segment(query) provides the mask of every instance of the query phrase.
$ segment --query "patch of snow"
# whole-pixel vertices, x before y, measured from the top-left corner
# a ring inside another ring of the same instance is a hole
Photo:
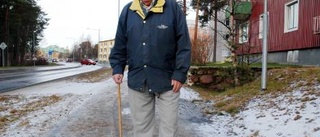
[[[110,89],[110,87],[114,87],[115,85],[112,79],[103,82],[91,83],[84,83],[68,82],[68,80],[63,80],[50,82],[42,84],[19,89],[9,92],[1,93],[0,95],[7,96],[18,96],[22,99],[14,104],[11,109],[18,109],[21,105],[29,103],[37,99],[41,99],[43,97],[47,97],[53,95],[57,95],[63,99],[55,103],[47,106],[42,109],[31,112],[26,115],[24,115],[14,122],[2,133],[0,131],[0,136],[7,137],[39,137],[43,136],[47,132],[56,124],[62,119],[66,118],[74,111],[90,98],[92,95],[100,93],[107,89]],[[0,116],[4,115],[9,112],[2,112],[1,110]]]
[[[196,92],[189,88],[181,88],[180,91],[180,98],[183,99],[190,101],[195,100],[199,100],[201,99],[200,94]]]
[[[121,115],[129,115],[131,112],[129,108],[123,108],[121,113],[123,114]]]
[[[254,99],[250,101],[246,108],[238,114],[233,117],[229,115],[219,116],[214,114],[211,118],[212,122],[208,123],[203,123],[199,124],[195,123],[196,130],[203,136],[210,137],[246,137],[250,136],[269,137],[300,137],[304,136],[309,137],[320,137],[320,97],[314,98],[314,100],[305,102],[301,101],[301,98],[307,96],[302,92],[297,90],[290,93],[283,94],[276,97],[272,95],[266,95],[266,97]],[[310,97],[314,97],[314,95],[310,95]]]

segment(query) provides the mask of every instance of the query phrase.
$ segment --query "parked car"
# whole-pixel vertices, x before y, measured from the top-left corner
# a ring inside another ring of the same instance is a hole
[[[71,58],[67,58],[66,62],[73,62],[73,59]]]
[[[58,62],[58,59],[54,58],[55,59],[52,59],[53,64],[54,63]]]
[[[80,63],[82,64],[80,65],[96,65],[96,62],[90,59],[84,59],[83,60],[82,59]]]
[[[49,63],[47,59],[42,57],[41,58],[37,58],[36,60],[31,61],[31,64],[36,65],[48,65]],[[33,63],[32,64],[32,62],[33,62]]]

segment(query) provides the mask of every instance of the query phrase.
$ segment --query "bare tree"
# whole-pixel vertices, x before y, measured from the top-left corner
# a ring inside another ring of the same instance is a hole
[[[212,44],[212,39],[209,34],[204,33],[200,33],[200,37],[197,38],[197,46],[193,46],[192,51],[192,62],[197,65],[206,65],[204,64],[208,63],[212,50],[210,44],[211,42]],[[195,43],[194,40],[195,39],[192,39],[192,43]]]

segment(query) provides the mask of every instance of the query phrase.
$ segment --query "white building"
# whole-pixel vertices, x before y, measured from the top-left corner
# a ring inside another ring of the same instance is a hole
[[[109,58],[112,47],[113,48],[115,40],[113,39],[111,39],[109,40],[100,41],[99,43],[98,50],[98,61],[101,63],[105,63],[109,62]]]

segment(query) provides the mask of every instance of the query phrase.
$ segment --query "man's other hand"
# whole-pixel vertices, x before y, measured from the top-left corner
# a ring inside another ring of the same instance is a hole
[[[178,92],[179,92],[182,86],[182,83],[176,80],[172,80],[171,83],[171,84],[173,87],[173,92],[177,93]]]

